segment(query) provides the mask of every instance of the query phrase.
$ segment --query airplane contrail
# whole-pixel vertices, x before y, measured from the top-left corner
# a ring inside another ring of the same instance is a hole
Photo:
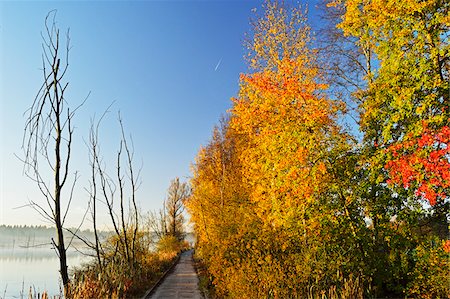
[[[221,63],[222,59],[221,57],[217,64],[214,70],[214,71],[218,71],[217,70],[219,67]]]

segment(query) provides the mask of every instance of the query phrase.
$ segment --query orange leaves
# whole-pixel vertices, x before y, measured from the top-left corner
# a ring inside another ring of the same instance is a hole
[[[389,147],[388,152],[392,155],[392,159],[386,164],[386,168],[389,172],[390,178],[389,182],[403,186],[403,188],[415,188],[415,195],[428,200],[431,205],[434,205],[438,199],[444,199],[450,196],[450,131],[449,126],[445,126],[436,132],[426,128],[420,137],[407,142],[401,142]]]
[[[450,253],[450,240],[446,240],[441,243],[443,243],[442,246],[444,250],[444,252],[449,253]]]
[[[296,56],[283,52],[283,48],[278,49],[276,57],[271,57],[272,61],[276,61],[276,67],[264,68],[252,74],[241,75],[241,86],[238,99],[233,100],[232,116],[230,126],[247,141],[247,145],[243,147],[240,158],[244,179],[251,187],[250,196],[264,222],[279,225],[290,221],[289,218],[296,217],[299,206],[310,204],[320,193],[327,189],[328,175],[324,162],[335,141],[343,137],[339,137],[339,130],[335,122],[337,112],[343,106],[326,98],[324,90],[327,86],[318,82],[319,69],[306,43],[295,49]],[[285,35],[285,31],[279,31],[276,27],[271,34]],[[300,28],[306,31],[310,29]]]
[[[277,134],[285,128],[281,127],[288,122],[294,122],[312,127],[319,127],[330,124],[334,113],[339,109],[336,104],[324,98],[321,92],[325,87],[323,84],[318,84],[310,79],[303,81],[300,70],[295,74],[290,74],[282,73],[282,68],[277,74],[270,71],[266,71],[249,75],[241,75],[241,87],[239,99],[233,99],[234,105],[232,109],[233,117],[231,121],[233,126],[238,127],[242,131],[254,134],[266,134],[273,135]]]
[[[198,249],[205,260],[219,290],[232,298],[261,298],[269,296],[277,298],[304,298],[312,277],[325,281],[323,261],[318,261],[320,254],[329,258],[323,239],[333,240],[334,236],[326,235],[332,230],[326,219],[344,215],[340,206],[341,196],[334,192],[342,171],[332,169],[334,158],[345,156],[348,145],[347,135],[343,134],[336,122],[338,112],[343,109],[343,104],[329,99],[325,91],[327,85],[320,83],[323,76],[316,60],[315,51],[310,48],[309,29],[302,14],[297,10],[287,10],[277,3],[267,2],[265,14],[255,24],[253,41],[249,44],[251,64],[255,72],[241,75],[239,95],[234,99],[229,121],[225,125],[226,130],[216,130],[209,145],[200,152],[193,170],[192,186],[193,193],[187,204],[198,236]],[[337,228],[340,237],[349,232]],[[314,273],[317,264],[322,269]]]
[[[449,196],[448,183],[449,162],[448,143],[445,139],[450,114],[448,109],[449,93],[449,71],[444,58],[450,49],[447,37],[450,23],[449,5],[440,0],[426,0],[422,1],[412,0],[399,1],[389,0],[335,0],[332,5],[341,5],[344,10],[343,21],[337,26],[357,40],[356,44],[366,53],[367,66],[376,59],[377,67],[372,76],[367,78],[368,88],[359,94],[364,95],[361,105],[361,128],[365,135],[365,140],[370,144],[390,145],[386,157],[384,147],[376,147],[371,158],[378,161],[387,160],[379,164],[375,163],[369,167],[384,182],[383,175],[378,166],[383,164],[388,171],[390,182],[415,193],[416,197],[426,199],[433,206],[437,200],[444,199]],[[429,130],[424,124],[429,124]]]
[[[306,297],[312,281],[315,286],[342,285],[342,273],[361,273],[366,285],[391,285],[400,279],[409,283],[409,266],[415,263],[408,254],[407,269],[403,269],[403,255],[415,248],[411,243],[421,240],[411,225],[421,221],[408,205],[411,194],[427,199],[435,213],[449,197],[450,175],[448,85],[444,84],[448,71],[436,68],[443,65],[441,59],[448,51],[439,40],[443,35],[436,29],[443,17],[432,11],[421,14],[434,0],[397,2],[393,0],[336,0],[331,3],[346,9],[341,28],[354,38],[363,56],[361,66],[367,74],[367,89],[358,91],[361,127],[365,140],[363,147],[357,147],[336,123],[339,112],[345,110],[343,103],[329,100],[315,53],[310,47],[309,28],[302,13],[297,10],[287,10],[276,2],[267,2],[262,17],[255,22],[254,33],[248,45],[251,73],[241,75],[239,95],[233,100],[230,119],[221,130],[216,130],[210,143],[200,152],[193,170],[192,186],[193,194],[187,203],[198,237],[198,251],[206,261],[218,290],[229,297],[259,298],[264,297],[295,298]],[[394,289],[379,290],[381,296],[405,291],[403,287],[396,285]],[[388,184],[408,189],[395,194],[385,184],[388,174],[390,178]],[[426,36],[425,24],[421,18],[429,18],[437,26],[426,27],[434,33]],[[399,224],[390,223],[396,218]]]

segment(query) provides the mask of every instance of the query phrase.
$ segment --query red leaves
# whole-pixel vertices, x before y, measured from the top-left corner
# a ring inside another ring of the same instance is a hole
[[[406,142],[400,142],[389,147],[388,152],[392,155],[392,159],[384,166],[389,172],[390,179],[387,184],[395,184],[400,185],[407,190],[411,187],[415,188],[415,196],[428,200],[431,205],[434,205],[438,199],[443,199],[450,196],[449,190],[450,186],[450,129],[447,125],[438,130],[433,131],[425,127],[424,131],[421,136],[414,140]]]
[[[443,248],[446,253],[450,253],[450,240],[446,240],[445,242],[444,240],[442,247],[443,245]]]

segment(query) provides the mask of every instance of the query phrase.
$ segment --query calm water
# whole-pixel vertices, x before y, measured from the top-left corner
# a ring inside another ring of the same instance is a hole
[[[52,236],[47,236],[54,230],[36,229],[8,229],[0,226],[0,298],[22,298],[21,294],[23,293],[23,298],[28,298],[30,286],[37,292],[47,291],[49,295],[56,295],[60,294],[59,271],[59,261],[55,252],[48,243]],[[72,249],[67,252],[69,269],[72,267],[81,265],[81,263],[89,261],[89,258]]]
[[[45,290],[51,295],[55,295],[60,293],[59,288],[59,261],[54,251],[48,247],[46,248],[14,248],[0,248],[0,298],[21,298],[22,291],[26,299],[31,286],[38,292]],[[88,260],[85,256],[73,251],[68,253],[68,263],[69,267],[74,266],[78,266],[83,262]]]
[[[11,233],[6,230],[2,231],[0,226],[0,299],[13,298],[22,298],[21,294],[23,293],[23,298],[28,298],[29,289],[32,287],[34,291],[41,293],[45,290],[51,295],[60,295],[59,261],[54,250],[52,249],[50,244],[41,246],[40,244],[49,243],[50,237],[39,236],[34,232],[27,232],[22,235],[17,235],[17,232]],[[69,275],[71,268],[80,266],[83,263],[89,262],[90,258],[83,255],[71,248],[67,254],[69,269]],[[192,244],[194,243],[194,238],[192,234],[188,234],[186,239]],[[82,249],[80,244],[76,244],[78,249]]]

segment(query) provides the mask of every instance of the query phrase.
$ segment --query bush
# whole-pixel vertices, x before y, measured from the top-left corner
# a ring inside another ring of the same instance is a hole
[[[188,242],[184,241],[179,241],[175,236],[169,235],[168,235],[161,237],[157,244],[157,251],[161,254],[175,255],[179,253],[181,251],[185,250],[189,248],[189,246]]]
[[[440,241],[437,237],[416,247],[413,253],[413,255],[415,262],[415,266],[411,274],[411,280],[407,287],[407,295],[409,296],[421,298],[450,298],[450,279],[448,275],[450,266],[449,260],[450,256],[448,248],[449,241]]]
[[[157,245],[157,249],[154,253],[150,249],[149,238],[143,233],[139,233],[134,250],[135,261],[128,260],[120,243],[117,236],[110,237],[103,246],[105,252],[102,257],[103,261],[101,266],[96,260],[77,269],[73,273],[71,293],[72,298],[132,298],[140,296],[156,282],[167,269],[171,266],[179,252],[184,248],[182,243],[171,237],[165,237],[160,240]]]

